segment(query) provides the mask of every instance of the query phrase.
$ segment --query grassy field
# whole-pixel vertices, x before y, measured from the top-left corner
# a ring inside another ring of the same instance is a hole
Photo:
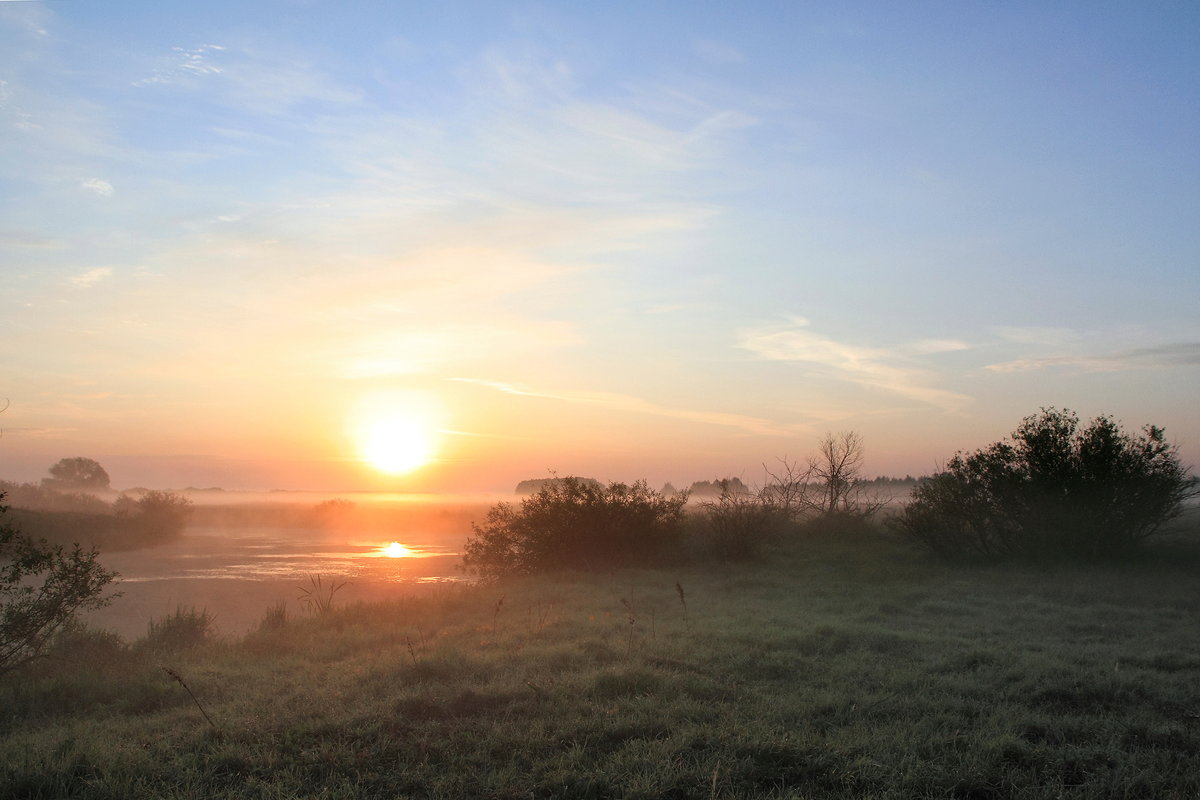
[[[277,613],[256,634],[176,651],[95,639],[0,682],[0,797],[175,798],[612,797],[741,798],[1200,798],[1200,563],[1192,551],[1170,551],[1122,566],[965,567],[942,564],[882,536],[808,537],[758,565],[549,576],[369,605],[346,606],[280,623]]]

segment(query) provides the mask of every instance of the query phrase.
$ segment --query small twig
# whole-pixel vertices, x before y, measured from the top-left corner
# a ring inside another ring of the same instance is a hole
[[[220,731],[195,695],[180,674],[168,667],[164,666],[162,668],[168,675],[172,679],[179,683],[189,695],[206,720],[214,730],[219,733]]]

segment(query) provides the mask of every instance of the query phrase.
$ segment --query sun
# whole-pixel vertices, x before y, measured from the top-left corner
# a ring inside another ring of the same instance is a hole
[[[360,448],[362,457],[378,470],[390,474],[403,474],[414,470],[430,462],[434,455],[434,439],[430,430],[413,419],[393,418],[378,421],[364,429],[361,435]]]
[[[413,555],[413,550],[400,543],[394,541],[380,549],[381,554],[390,558],[401,558]]]

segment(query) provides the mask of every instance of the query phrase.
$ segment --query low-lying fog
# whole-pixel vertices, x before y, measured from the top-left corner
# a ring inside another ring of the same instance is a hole
[[[310,577],[319,575],[326,584],[347,582],[334,596],[335,605],[384,599],[396,595],[430,590],[438,584],[462,580],[460,553],[472,520],[480,520],[497,497],[446,497],[399,495],[325,495],[314,493],[242,493],[198,491],[185,493],[195,504],[189,524],[179,538],[152,548],[102,553],[101,562],[121,575],[115,589],[122,593],[109,607],[88,614],[90,624],[113,630],[132,640],[145,634],[150,620],[168,615],[181,605],[214,613],[219,631],[239,635],[257,626],[268,608],[283,601],[292,615],[308,614],[301,589],[310,587]]]

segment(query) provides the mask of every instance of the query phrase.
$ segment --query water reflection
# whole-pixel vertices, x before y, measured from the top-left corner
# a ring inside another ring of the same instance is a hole
[[[261,580],[308,574],[321,574],[389,581],[439,581],[460,578],[461,574],[457,568],[460,541],[419,541],[408,539],[380,544],[382,537],[364,534],[349,541],[332,541],[309,530],[277,528],[242,529],[237,531],[191,528],[178,540],[152,549],[104,554],[103,560],[107,567],[118,570],[124,582],[160,581],[190,578]]]
[[[390,558],[402,558],[414,556],[414,551],[400,542],[394,541],[380,548],[380,554]]]

